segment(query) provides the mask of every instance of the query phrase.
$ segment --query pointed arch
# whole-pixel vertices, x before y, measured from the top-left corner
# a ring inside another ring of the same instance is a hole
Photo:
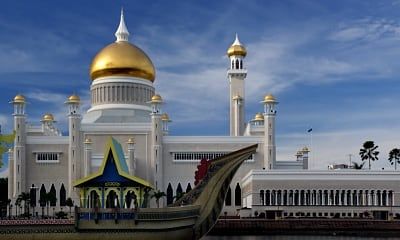
[[[225,199],[225,205],[227,206],[231,206],[232,202],[232,194],[230,186],[229,186]]]
[[[234,61],[235,60],[232,60],[231,63],[231,69],[234,69],[234,64],[235,66]]]
[[[241,206],[241,188],[238,182],[235,188],[235,206]]]
[[[56,206],[56,200],[57,202],[56,194],[56,190],[54,184],[53,185],[52,183],[51,188],[49,192],[51,196],[50,202],[50,206]]]
[[[173,202],[173,189],[171,185],[171,183],[169,183],[167,189],[167,205],[172,204]]]
[[[181,195],[183,191],[182,187],[180,183],[179,182],[176,190],[176,196]]]
[[[243,62],[244,61],[240,60],[240,69],[243,69]]]
[[[47,206],[46,205],[46,189],[44,185],[45,184],[42,184],[40,190],[39,202],[41,207]]]
[[[64,185],[65,184],[62,184],[60,190],[59,194],[60,200],[60,206],[66,206],[66,191]]]
[[[185,192],[187,193],[192,190],[192,188],[190,182],[188,184]]]
[[[234,69],[239,69],[239,61],[240,60],[236,59],[236,65],[235,63],[236,67],[235,65],[236,68]]]
[[[36,193],[37,187],[36,189],[34,184],[32,184],[30,190],[30,206],[31,206],[35,207],[36,205]]]

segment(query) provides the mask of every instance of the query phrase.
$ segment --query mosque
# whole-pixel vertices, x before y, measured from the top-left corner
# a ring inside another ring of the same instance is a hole
[[[50,204],[58,210],[64,206],[68,196],[78,205],[88,201],[96,192],[107,198],[114,193],[121,193],[120,207],[128,207],[123,201],[125,190],[117,183],[109,181],[105,192],[88,191],[83,194],[77,188],[87,180],[104,175],[105,147],[111,136],[118,147],[119,159],[117,165],[123,166],[124,176],[133,182],[165,192],[167,196],[159,201],[163,207],[174,202],[174,197],[193,188],[197,166],[202,159],[212,159],[253,144],[258,144],[257,152],[244,162],[234,177],[227,194],[223,211],[226,215],[256,216],[262,213],[269,216],[271,212],[282,217],[296,216],[341,217],[358,217],[368,211],[379,217],[387,218],[391,214],[400,213],[399,202],[399,174],[391,171],[341,170],[309,170],[308,161],[309,148],[305,147],[299,150],[292,161],[276,161],[275,126],[278,100],[270,93],[260,100],[260,112],[250,122],[245,122],[245,81],[247,74],[245,66],[246,49],[237,36],[227,51],[229,68],[227,74],[229,89],[229,114],[230,136],[169,136],[169,126],[170,118],[163,110],[164,99],[155,90],[156,71],[151,59],[140,48],[129,41],[129,33],[122,12],[116,35],[116,41],[101,49],[93,59],[90,67],[91,87],[91,108],[83,113],[79,96],[71,95],[65,101],[66,114],[68,118],[68,135],[64,136],[56,126],[56,121],[51,113],[46,113],[38,125],[27,123],[26,103],[30,100],[19,94],[10,102],[13,106],[14,129],[16,133],[14,147],[9,152],[9,176],[8,197],[14,202],[22,192],[35,192],[34,204],[48,192],[56,197]],[[150,206],[156,206],[153,199]]]

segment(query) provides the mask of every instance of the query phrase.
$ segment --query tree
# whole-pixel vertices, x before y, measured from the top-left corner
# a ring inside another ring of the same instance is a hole
[[[66,199],[66,206],[70,207],[69,208],[70,215],[71,217],[71,207],[73,207],[74,203],[72,199],[70,197]]]
[[[389,157],[388,160],[390,161],[391,165],[394,165],[395,166],[395,170],[397,170],[397,163],[399,163],[400,165],[400,149],[396,148],[392,149],[389,153]]]
[[[1,132],[1,125],[0,128],[0,168],[1,168],[3,164],[2,159],[2,154],[6,152],[8,148],[10,148],[12,144],[14,141],[15,136],[15,132],[14,130],[13,134],[6,135],[2,135]]]
[[[153,191],[153,195],[152,193],[151,198],[155,198],[156,199],[157,207],[158,209],[159,207],[159,200],[164,197],[166,197],[166,196],[165,192],[162,192],[159,190],[155,191]]]
[[[371,169],[371,160],[373,161],[378,160],[379,151],[377,151],[375,150],[379,147],[372,141],[367,141],[363,144],[363,148],[361,149],[360,150],[359,154],[361,157],[362,161],[368,160],[369,164],[369,169]]]
[[[54,203],[58,200],[57,199],[54,193],[50,192],[48,192],[45,196],[46,200],[47,212],[47,216],[49,216],[49,206],[54,206],[53,203]]]

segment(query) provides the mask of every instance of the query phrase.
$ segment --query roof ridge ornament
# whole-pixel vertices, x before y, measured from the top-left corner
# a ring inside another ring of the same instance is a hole
[[[124,18],[123,8],[121,8],[121,11],[120,22],[116,32],[115,33],[116,38],[116,42],[128,42],[129,40],[129,32],[125,23]]]

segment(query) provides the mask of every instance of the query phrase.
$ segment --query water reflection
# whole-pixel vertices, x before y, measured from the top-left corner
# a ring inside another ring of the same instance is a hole
[[[257,240],[309,240],[374,240],[383,239],[379,237],[359,237],[337,236],[306,236],[284,235],[281,235],[277,236],[207,236],[201,239],[204,240]],[[400,238],[384,238],[386,240],[399,240]]]

